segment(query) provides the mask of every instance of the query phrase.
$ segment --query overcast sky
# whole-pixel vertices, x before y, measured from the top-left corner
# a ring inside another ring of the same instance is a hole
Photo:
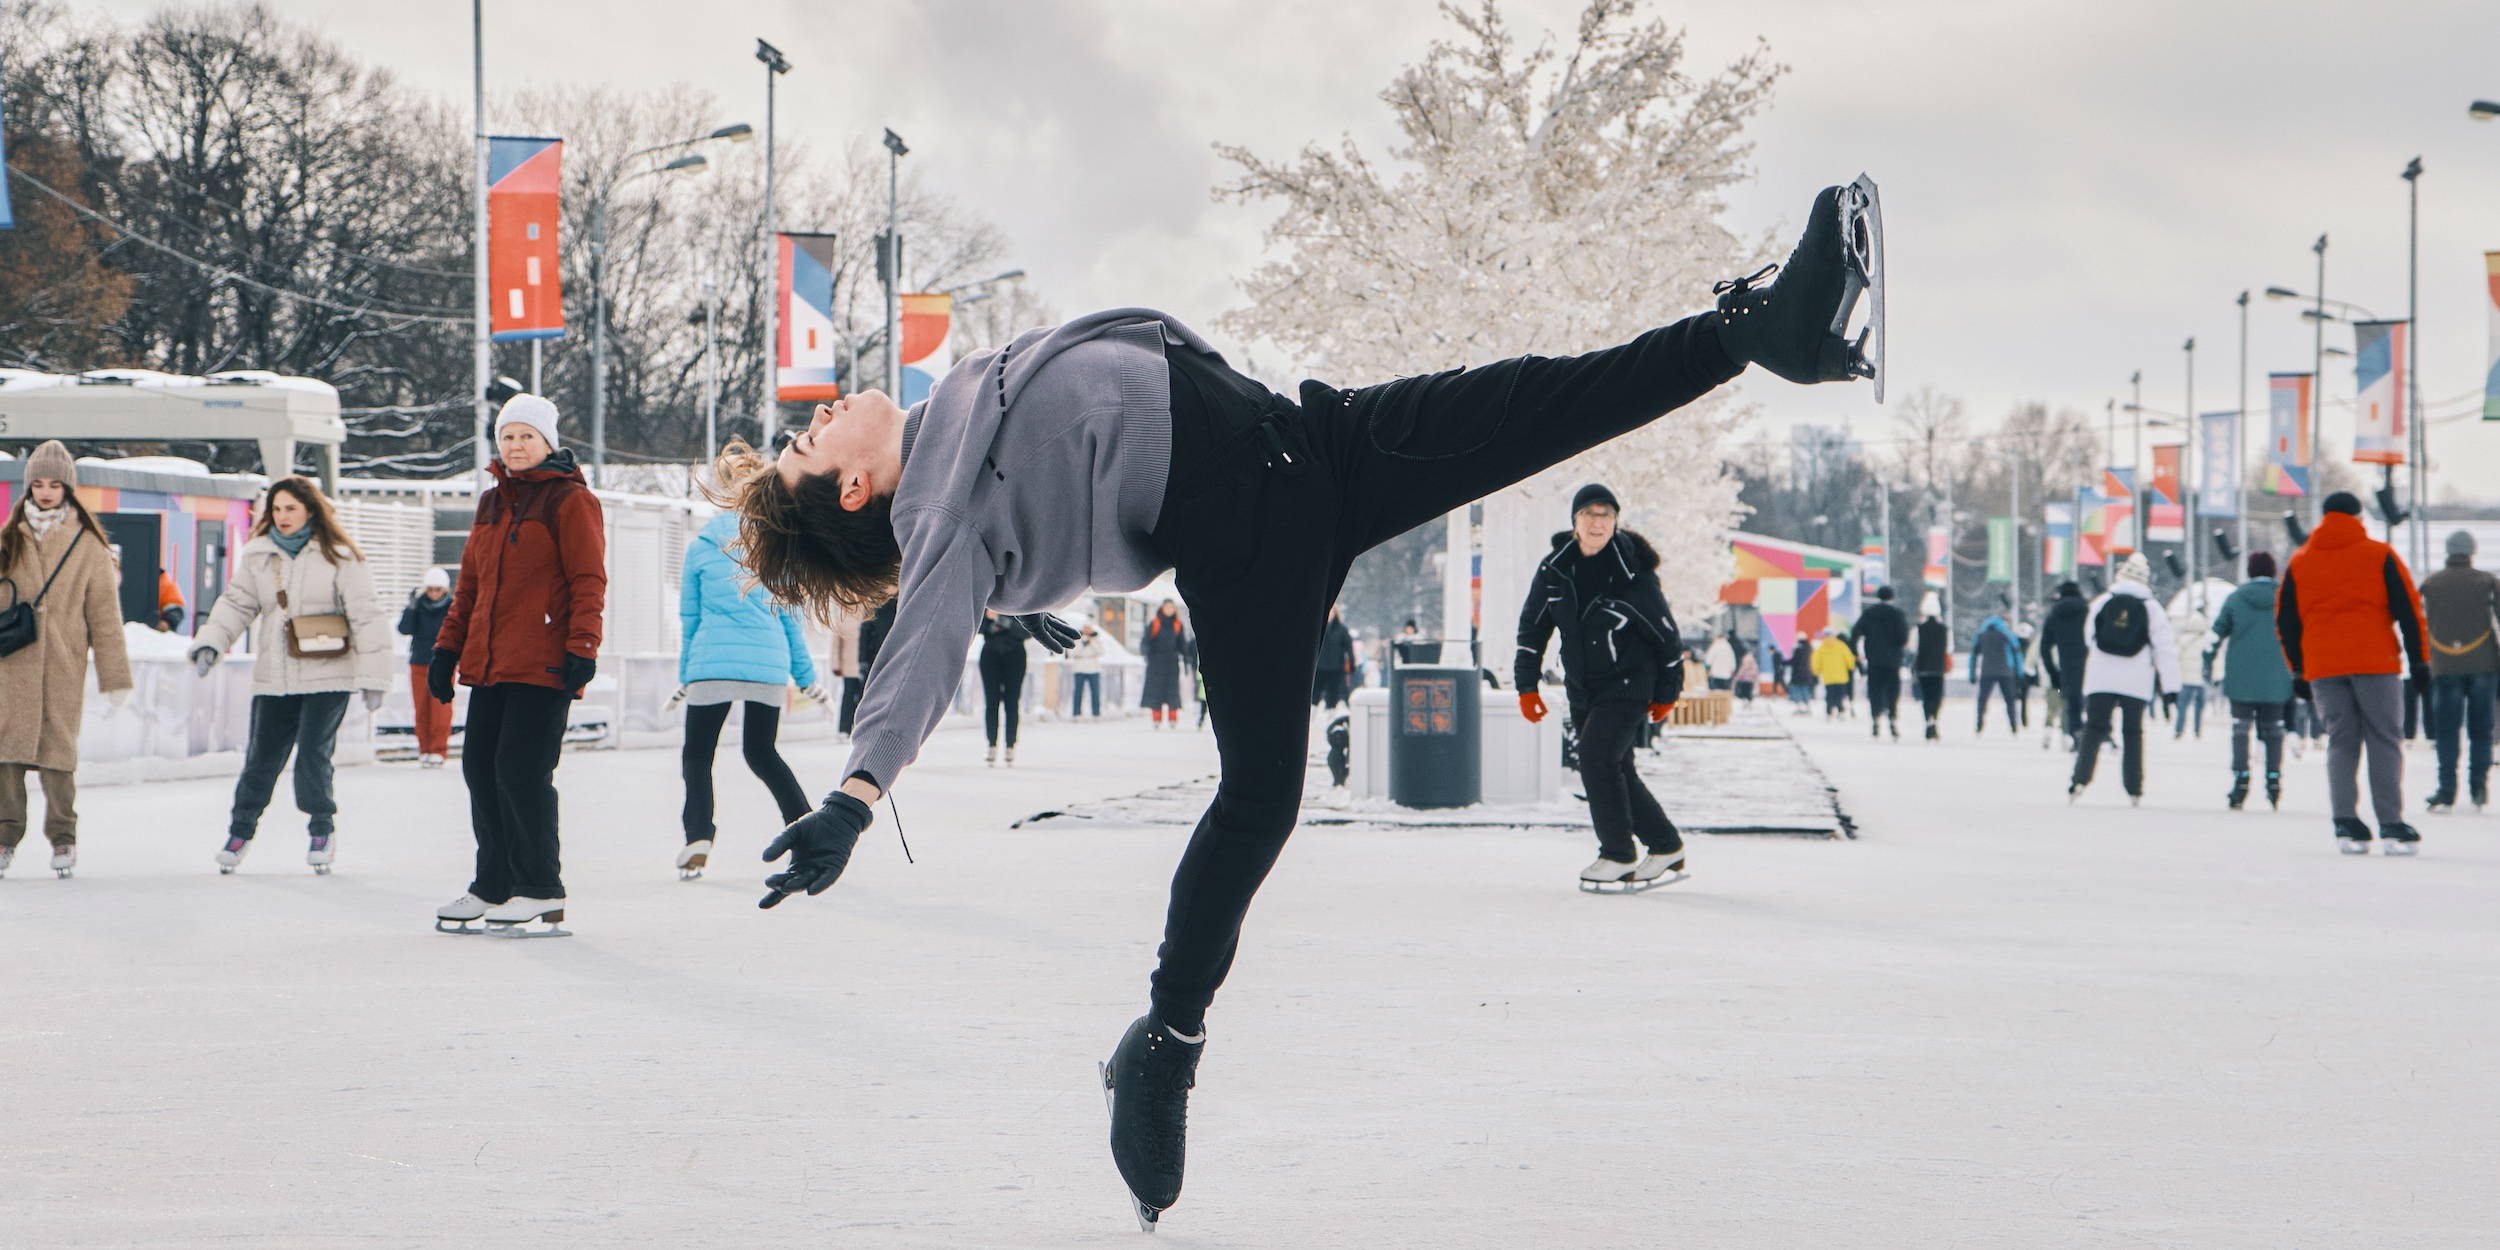
[[[1966,399],[1983,426],[2024,399],[2101,410],[2141,368],[2147,408],[2184,406],[2183,339],[2198,339],[2197,408],[2236,406],[2237,293],[2276,284],[2311,289],[2316,235],[2330,234],[2326,293],[2402,317],[2406,298],[2405,161],[2421,155],[2422,390],[2436,417],[2477,410],[2488,340],[2481,252],[2500,248],[2500,126],[2470,123],[2466,104],[2500,96],[2500,17],[2489,2],[2274,3],[1726,0],[1648,10],[1687,31],[1696,69],[1721,65],[1761,37],[1791,70],[1756,134],[1758,180],[1735,195],[1730,224],[1743,234],[1798,225],[1814,190],[1867,170],[1882,184],[1889,241],[1893,393],[1927,383]],[[1201,324],[1239,300],[1232,281],[1258,258],[1264,210],[1214,204],[1207,189],[1225,176],[1209,144],[1239,142],[1272,157],[1347,133],[1377,153],[1393,136],[1377,91],[1447,26],[1430,0],[859,0],[789,4],[770,0],[486,0],[489,90],[564,83],[628,88],[683,80],[717,93],[725,120],[764,120],[756,37],[772,40],[796,63],[780,91],[782,140],[827,149],[891,126],[907,138],[922,176],[1005,226],[1023,266],[1062,309],[1149,303]],[[270,7],[464,108],[469,92],[469,6],[456,0],[271,0]],[[1805,390],[1754,377],[1743,385],[1772,423],[1849,420],[1870,440],[1891,431],[1863,385]],[[2448,485],[2500,498],[2500,421],[2434,423],[2434,460]],[[2310,367],[2310,332],[2289,304],[2255,301],[2250,316],[2251,405],[2262,409],[2265,372]],[[1511,0],[1522,31],[1567,34],[1578,5],[1562,0]],[[2329,396],[2350,395],[2350,367],[2329,358]],[[2328,414],[2327,435],[2348,447],[2349,415]],[[136,18],[156,5],[109,0],[102,9]]]

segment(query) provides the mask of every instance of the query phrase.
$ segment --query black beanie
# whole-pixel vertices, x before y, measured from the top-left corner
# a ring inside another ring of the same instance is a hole
[[[1602,504],[1620,514],[1622,509],[1615,495],[1603,484],[1592,483],[1582,486],[1576,493],[1570,506],[1573,517],[1590,506]]]
[[[2330,513],[2339,513],[2357,516],[2362,513],[2362,506],[2358,497],[2347,491],[2337,491],[2327,496],[2322,505],[2324,511]]]
[[[1895,597],[1894,589],[1888,585],[1878,587],[1875,593],[1878,600],[1889,601]]]

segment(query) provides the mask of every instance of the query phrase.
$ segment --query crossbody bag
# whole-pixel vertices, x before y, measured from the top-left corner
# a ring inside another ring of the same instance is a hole
[[[5,580],[11,592],[12,603],[9,608],[0,611],[0,657],[11,655],[34,643],[38,636],[37,611],[71,555],[86,533],[85,525],[80,525],[71,543],[31,604],[18,600],[18,590],[13,578]]]
[[[287,617],[284,621],[284,632],[289,654],[296,658],[324,658],[345,653],[350,645],[350,624],[343,612]],[[282,613],[289,610],[288,592],[281,586],[277,596]]]

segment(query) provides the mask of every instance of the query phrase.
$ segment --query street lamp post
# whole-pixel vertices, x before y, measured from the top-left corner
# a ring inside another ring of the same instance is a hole
[[[899,159],[910,151],[900,136],[890,129],[885,129],[881,143],[889,152],[889,227],[880,243],[879,269],[885,296],[884,353],[885,383],[892,399],[899,404],[904,402],[899,374],[899,289],[902,279],[902,249],[899,233]]]
[[[2325,262],[2328,236],[2323,232],[2312,247],[2317,256],[2316,301],[2313,322],[2313,363],[2311,405],[2312,410],[2309,431],[2310,447],[2316,448],[2322,427],[2324,381],[2323,374],[2323,326],[2326,321],[2324,287]],[[2303,516],[2304,522],[2312,520],[2305,501],[2295,507]],[[2309,493],[2310,498],[2316,497],[2315,478]]]
[[[474,464],[479,489],[484,490],[493,441],[489,434],[491,414],[487,391],[491,381],[491,322],[488,265],[489,224],[487,194],[489,143],[484,114],[482,0],[472,0],[474,105],[474,262],[472,343],[474,375]],[[273,477],[291,472],[291,466],[264,466]]]
[[[2412,553],[2411,567],[2417,571],[2425,567],[2429,560],[2427,501],[2427,431],[2424,425],[2419,386],[2418,261],[2418,180],[2424,168],[2418,155],[2408,163],[2401,175],[2408,187],[2408,242],[2407,395],[2402,399],[2409,416],[2408,429],[2409,491],[2412,501],[2412,524],[2408,547]]]
[[[591,261],[593,356],[592,402],[593,486],[602,485],[606,452],[605,418],[607,405],[604,284],[607,207],[615,190],[637,179],[681,171],[704,172],[708,167],[707,158],[700,154],[685,155],[658,167],[620,176],[625,166],[639,157],[715,139],[739,141],[752,132],[744,123],[720,128],[704,136],[658,145],[628,153],[611,165],[594,198]]]
[[[2145,550],[2147,545],[2148,518],[2143,502],[2149,484],[2143,468],[2144,426],[2141,401],[2141,369],[2131,373],[2132,403],[2127,407],[2134,417],[2132,432],[2134,445],[2131,454],[2130,504],[2133,532],[2130,537],[2136,551]]]
[[[792,66],[781,51],[759,37],[755,56],[767,69],[767,118],[765,160],[764,263],[768,273],[763,340],[761,354],[763,376],[758,415],[761,445],[771,448],[778,423],[777,372],[778,362],[778,257],[779,245],[775,197],[776,113],[776,78],[789,72]]]
[[[2186,368],[2185,395],[2182,423],[2186,436],[2182,444],[2178,486],[2184,544],[2187,548],[2187,584],[2192,589],[2200,584],[2195,502],[2189,490],[2195,480],[2193,471],[2196,429],[2194,394],[2195,362],[2195,339],[2191,336],[2185,340],[2183,347]],[[2191,610],[2196,606],[2197,595],[2190,593]]]
[[[2232,487],[2235,522],[2235,549],[2244,557],[2247,551],[2247,513],[2245,485],[2246,469],[2244,449],[2247,444],[2247,366],[2250,292],[2243,290],[2237,298],[2240,316],[2237,413],[2235,419],[2234,451],[2240,454],[2232,467]],[[2238,580],[2239,570],[2231,571],[2232,580]]]

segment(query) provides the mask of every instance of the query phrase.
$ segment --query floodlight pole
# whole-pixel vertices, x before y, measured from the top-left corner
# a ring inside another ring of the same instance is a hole
[[[474,183],[473,226],[474,231],[473,334],[474,463],[478,489],[482,490],[493,445],[489,432],[491,415],[487,391],[491,381],[490,305],[488,266],[488,235],[487,180],[489,171],[488,138],[484,114],[482,0],[472,0],[473,52]],[[272,478],[291,472],[293,466],[264,466]]]
[[[767,115],[765,161],[764,261],[767,274],[763,344],[761,352],[763,375],[759,407],[760,445],[769,453],[778,427],[777,385],[779,324],[779,236],[776,211],[776,79],[790,71],[790,64],[782,52],[759,37],[755,56],[767,69]]]

